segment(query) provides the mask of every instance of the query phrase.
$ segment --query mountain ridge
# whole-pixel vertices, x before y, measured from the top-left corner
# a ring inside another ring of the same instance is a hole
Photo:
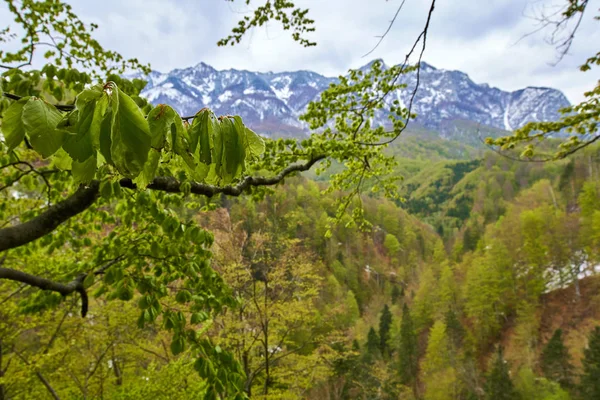
[[[148,84],[142,92],[153,104],[168,103],[182,114],[192,115],[203,107],[208,107],[218,114],[239,114],[248,126],[260,133],[275,136],[308,134],[308,128],[298,118],[305,110],[307,105],[331,84],[337,82],[338,78],[330,77],[308,70],[273,72],[257,72],[232,68],[224,70],[218,70],[202,61],[193,67],[175,69],[167,73],[153,71],[147,76],[135,76],[148,79]],[[413,103],[413,110],[417,115],[415,122],[421,126],[440,133],[443,138],[472,141],[472,132],[465,131],[463,121],[469,121],[481,126],[503,131],[511,131],[531,121],[555,120],[561,117],[557,110],[570,105],[565,95],[555,88],[531,86],[513,91],[505,91],[486,83],[476,84],[462,71],[439,69],[423,61],[421,65],[419,88]],[[390,103],[397,99],[407,105],[416,82],[416,73],[412,72],[402,76],[399,82],[408,86],[404,89],[390,93],[385,101]],[[375,118],[375,124],[386,124],[388,113],[378,112]],[[372,60],[360,69],[366,69],[376,60]]]

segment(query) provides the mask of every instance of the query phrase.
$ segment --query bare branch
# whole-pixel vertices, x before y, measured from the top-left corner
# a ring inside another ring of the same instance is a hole
[[[404,5],[406,0],[402,0],[401,4],[399,5],[393,18],[390,22],[386,30],[379,38],[379,40],[375,46],[368,52],[362,56],[363,58],[369,55],[375,51],[379,46],[387,35],[391,29],[394,24],[396,19]]]
[[[410,58],[418,44],[422,39],[422,45],[417,64],[418,64],[415,87],[414,88],[411,95],[408,108],[408,117],[403,127],[397,132],[395,136],[383,142],[373,143],[357,142],[357,144],[371,146],[381,146],[389,144],[396,140],[407,127],[409,122],[411,119],[411,115],[413,103],[420,84],[420,71],[422,59],[426,46],[427,35],[432,15],[435,8],[435,0],[431,0],[431,5],[429,10],[424,28],[415,41],[409,52],[406,56],[403,64],[398,73],[392,81],[390,87],[393,87],[404,71],[408,63]],[[381,101],[388,96],[392,89],[390,89],[377,99],[374,101],[375,103]]]

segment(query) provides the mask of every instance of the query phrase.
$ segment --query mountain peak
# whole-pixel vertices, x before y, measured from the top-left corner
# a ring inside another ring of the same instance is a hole
[[[149,83],[142,93],[154,104],[167,103],[183,114],[192,114],[204,107],[209,107],[217,114],[239,114],[249,126],[258,132],[275,135],[308,134],[307,126],[297,118],[305,112],[308,103],[315,100],[332,83],[337,82],[337,78],[329,78],[312,71],[264,72],[231,69],[219,71],[207,64],[201,62],[191,68],[175,70],[165,74],[154,72],[148,77]],[[503,130],[515,130],[530,121],[555,120],[560,117],[558,110],[569,105],[568,100],[559,90],[533,86],[510,92],[491,87],[486,84],[476,84],[463,72],[438,69],[422,61],[420,73],[420,85],[413,102],[413,110],[417,115],[416,122],[447,137],[461,135],[461,128],[468,125],[457,121],[466,121]],[[416,80],[416,71],[400,77],[400,82],[405,84],[406,88],[390,94],[386,101],[390,102],[397,100],[408,105]],[[387,124],[389,115],[381,110],[375,114],[375,124]],[[375,59],[360,69],[366,70],[376,62],[382,63],[382,68],[387,68],[382,59]]]

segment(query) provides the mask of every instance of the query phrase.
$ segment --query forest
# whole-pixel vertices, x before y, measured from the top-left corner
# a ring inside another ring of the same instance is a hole
[[[216,116],[208,107],[184,117],[167,104],[152,105],[140,94],[147,82],[123,77],[126,71],[151,72],[148,65],[102,47],[92,34],[98,26],[85,24],[63,0],[6,0],[6,10],[19,28],[0,30],[0,244],[0,400],[43,399],[208,399],[600,400],[600,247],[600,83],[585,94],[585,101],[564,110],[561,120],[532,122],[514,132],[466,144],[411,125],[411,106],[383,101],[391,90],[402,89],[397,77],[419,70],[419,61],[384,69],[376,61],[368,71],[352,70],[309,105],[303,119],[314,133],[304,138],[265,138],[248,128],[240,116]],[[306,35],[315,30],[309,13],[290,2],[260,2],[254,17],[245,17],[219,45],[237,44],[249,30],[271,20],[281,24],[301,48],[315,45]],[[578,19],[588,5],[587,0],[567,0],[561,19]],[[434,1],[413,50],[423,54]],[[369,120],[382,111],[390,114],[388,127],[371,126]],[[582,73],[600,65],[600,52],[584,62]],[[39,69],[31,68],[34,53],[44,61]]]

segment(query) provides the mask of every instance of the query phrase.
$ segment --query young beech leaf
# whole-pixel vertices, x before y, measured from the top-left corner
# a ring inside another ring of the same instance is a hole
[[[212,163],[211,154],[211,135],[213,135],[214,127],[215,123],[213,114],[210,110],[204,109],[197,114],[189,133],[191,141],[191,151],[195,154],[199,154],[199,158],[200,162],[208,166]]]
[[[156,149],[161,149],[165,147],[168,134],[170,133],[170,127],[174,120],[176,113],[169,105],[160,104],[150,111],[147,118],[151,137],[151,146]]]
[[[96,150],[100,148],[100,137],[102,126],[106,117],[107,118],[106,114],[109,106],[110,100],[109,96],[105,93],[95,104],[92,120],[90,125],[89,130],[90,135],[93,146]]]
[[[64,149],[60,149],[52,156],[51,161],[52,159],[52,164],[57,168],[63,170],[71,170],[72,168],[72,159]]]
[[[25,131],[28,136],[32,146],[42,157],[46,158],[55,153],[62,146],[65,139],[65,131],[56,128],[58,124],[62,119],[61,113],[53,106],[41,99],[33,97],[23,106],[23,111],[22,115]]]
[[[171,350],[173,354],[173,355],[177,355],[184,351],[185,347],[185,342],[184,338],[180,335],[176,333],[173,338],[171,345]]]
[[[5,112],[2,119],[2,123],[0,127],[9,151],[13,150],[16,147],[23,141],[25,134],[25,129],[23,124],[22,115],[23,108],[30,98],[31,97],[24,97],[19,100],[11,104]]]
[[[112,141],[111,137],[113,124],[113,114],[111,109],[106,114],[102,120],[100,124],[100,130],[98,136],[99,144],[99,148],[100,152],[105,159],[108,164],[113,164],[111,153]]]
[[[211,153],[212,162],[211,167],[209,174],[209,179],[212,178],[211,181],[218,181],[221,176],[221,171],[224,160],[223,159],[223,147],[222,132],[223,128],[219,120],[215,120],[213,127],[212,138],[213,144],[211,148],[212,152]],[[211,178],[211,172],[213,176]]]
[[[237,162],[236,168],[233,172],[234,178],[238,178],[245,170],[245,163],[247,143],[246,127],[242,121],[241,117],[237,116],[232,118],[235,132],[236,148],[234,149],[235,153],[235,158]]]
[[[126,94],[114,87],[112,90],[112,97],[117,91],[118,101],[118,110],[115,116],[115,123],[112,129],[111,142],[111,150],[110,154],[113,163],[122,175],[127,177],[134,178],[142,171],[143,167],[147,160],[151,144],[151,137],[148,123],[136,103]]]
[[[248,153],[254,157],[258,157],[264,153],[265,149],[265,143],[263,139],[256,133],[250,129],[246,127],[245,129],[247,144]]]
[[[138,177],[134,179],[134,183],[140,188],[144,188],[155,178],[160,158],[160,151],[153,148],[150,151],[148,158],[141,172]]]
[[[189,169],[194,174],[196,167],[196,163],[190,150],[189,137],[187,131],[183,126],[181,118],[177,114],[170,127],[171,133],[171,145],[174,152],[182,158]]]
[[[233,120],[228,117],[221,119],[222,154],[221,157],[221,168],[217,170],[224,183],[227,184],[233,180],[239,164],[238,152],[238,146],[241,146],[237,138],[238,137]]]
[[[80,183],[88,183],[94,179],[97,166],[97,160],[95,156],[93,156],[82,162],[74,160],[72,163],[71,171],[75,182]]]

